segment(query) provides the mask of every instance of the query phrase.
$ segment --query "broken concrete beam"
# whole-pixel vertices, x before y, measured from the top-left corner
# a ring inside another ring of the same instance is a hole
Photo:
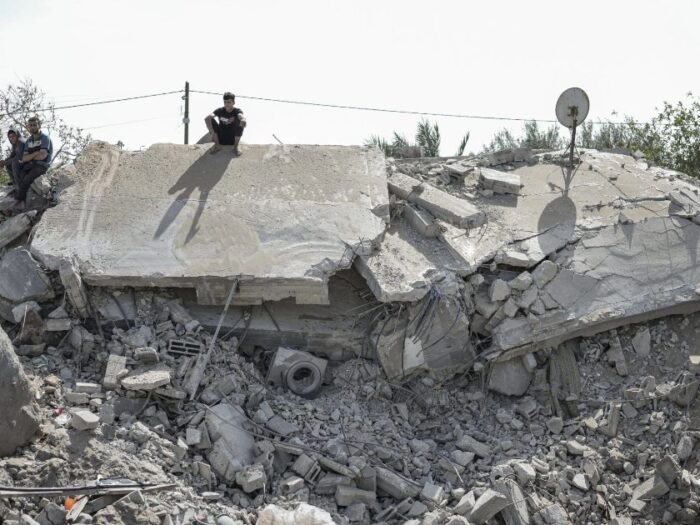
[[[65,288],[66,294],[70,303],[74,308],[77,314],[82,318],[86,318],[90,315],[87,294],[80,275],[74,266],[63,260],[59,266],[59,275],[61,282]]]
[[[632,494],[632,500],[644,501],[661,497],[670,491],[669,487],[661,476],[656,474],[643,482],[635,488]]]
[[[171,371],[168,369],[152,369],[132,372],[121,380],[122,387],[128,390],[136,390],[147,391],[154,390],[162,386],[169,384],[171,379]]]
[[[511,479],[498,480],[494,485],[494,488],[508,499],[508,505],[501,511],[501,515],[505,521],[505,525],[528,525],[531,523],[527,503],[527,499],[518,483]]]
[[[16,448],[24,445],[39,431],[40,419],[39,410],[34,400],[34,391],[14,350],[11,342],[2,328],[0,326],[0,399],[2,399],[3,415],[0,419],[0,457],[12,454]]]
[[[484,188],[491,190],[497,194],[512,194],[517,195],[520,193],[521,183],[520,177],[513,173],[507,173],[485,168],[480,168],[480,180]]]
[[[395,473],[382,467],[376,467],[376,474],[377,488],[387,494],[397,499],[404,499],[408,497],[417,497],[421,489],[411,481],[406,480]]]
[[[427,212],[409,203],[404,208],[404,215],[411,226],[423,236],[429,238],[435,238],[439,233],[439,226],[428,212]]]
[[[358,502],[363,503],[369,506],[376,504],[376,494],[373,492],[360,489],[346,485],[338,485],[335,493],[335,497],[337,505],[346,507]]]
[[[34,300],[39,302],[53,298],[54,294],[50,281],[38,264],[27,250],[23,248],[17,248],[6,253],[0,261],[0,297],[15,303],[19,303]]]
[[[402,173],[394,173],[388,181],[389,189],[392,193],[409,202],[415,203],[427,210],[436,217],[440,218],[462,228],[474,227],[483,224],[486,220],[483,212],[467,201],[453,196],[445,192]]]
[[[482,458],[487,458],[491,456],[491,448],[490,446],[475,439],[470,436],[465,434],[456,443],[457,448],[463,451],[476,453],[475,454]]]
[[[156,144],[141,152],[122,152],[115,146],[94,141],[80,153],[72,183],[61,190],[58,205],[44,213],[32,241],[32,252],[53,270],[62,259],[75,262],[88,286],[173,287],[195,289],[200,304],[225,304],[232,275],[244,276],[233,304],[255,304],[292,297],[299,304],[328,304],[328,276],[351,265],[354,254],[367,253],[380,241],[388,222],[389,203],[384,155],[376,147],[298,145],[289,147],[277,145],[245,145],[245,153],[233,164],[226,155],[208,155],[209,145]]]
[[[32,211],[20,214],[10,218],[1,223],[0,224],[0,248],[4,247],[16,239],[26,231],[28,230],[31,225],[32,220],[36,215],[37,211]]]

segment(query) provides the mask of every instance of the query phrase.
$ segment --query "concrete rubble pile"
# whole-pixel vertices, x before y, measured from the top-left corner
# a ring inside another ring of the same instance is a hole
[[[34,187],[34,210],[18,215],[0,206],[0,350],[0,393],[5,399],[0,438],[0,522],[11,524],[95,523],[324,525],[328,524],[497,525],[697,523],[700,519],[700,411],[696,402],[700,379],[697,242],[700,212],[698,189],[684,175],[655,168],[629,155],[584,151],[575,171],[560,162],[560,153],[512,150],[465,158],[383,160],[368,148],[251,146],[235,161],[209,156],[206,146],[157,145],[142,153],[121,152],[104,144],[92,144],[76,165],[51,171],[46,185]],[[93,491],[68,510],[61,493],[19,498],[11,489],[89,485]],[[153,186],[126,191],[142,164],[163,175]],[[199,184],[206,206],[178,186],[213,172],[219,179]],[[261,190],[265,182],[272,172],[289,184]],[[133,206],[137,197],[155,203],[151,214]],[[222,220],[235,209],[236,228]],[[336,183],[315,187],[324,175]],[[122,209],[123,231],[114,222]],[[166,174],[164,158],[176,167]]]

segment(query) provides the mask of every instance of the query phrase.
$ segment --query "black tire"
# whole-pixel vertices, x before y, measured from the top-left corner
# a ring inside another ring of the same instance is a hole
[[[308,361],[298,361],[289,367],[284,377],[287,389],[299,396],[309,399],[315,398],[320,390],[323,379],[319,367],[312,362]]]

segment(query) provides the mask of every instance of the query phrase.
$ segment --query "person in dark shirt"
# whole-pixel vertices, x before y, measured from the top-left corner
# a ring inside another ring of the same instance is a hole
[[[21,170],[18,181],[17,192],[15,196],[18,202],[16,207],[20,209],[24,207],[27,193],[33,181],[45,173],[50,165],[52,158],[53,150],[53,146],[50,138],[40,130],[41,122],[38,117],[31,117],[28,121],[27,127],[30,133],[30,135],[25,142],[25,147],[22,158]]]
[[[12,148],[9,156],[5,159],[0,159],[0,167],[4,167],[10,176],[16,193],[18,187],[19,175],[21,171],[21,160],[23,155],[25,144],[25,140],[17,130],[10,128],[7,133],[8,139]]]
[[[235,107],[235,95],[227,91],[223,96],[224,106],[215,110],[205,118],[205,122],[215,145],[211,153],[215,153],[220,150],[222,145],[234,145],[233,151],[235,157],[240,154],[238,147],[243,131],[247,123],[244,115],[241,109]]]

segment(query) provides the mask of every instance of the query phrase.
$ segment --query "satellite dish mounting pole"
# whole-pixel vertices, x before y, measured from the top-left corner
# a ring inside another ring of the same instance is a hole
[[[575,142],[577,122],[577,118],[578,108],[576,107],[571,107],[571,113],[573,117],[573,122],[571,140],[569,159],[570,163],[570,167],[574,167],[573,161]]]

